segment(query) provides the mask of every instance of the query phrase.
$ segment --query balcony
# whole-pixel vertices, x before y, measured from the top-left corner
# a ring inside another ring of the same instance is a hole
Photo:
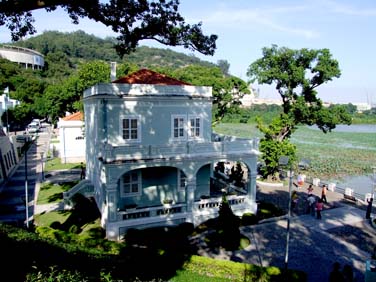
[[[182,159],[191,158],[196,156],[205,157],[217,156],[233,154],[258,154],[258,145],[259,141],[258,138],[250,139],[224,138],[219,138],[211,142],[193,142],[175,143],[163,145],[135,145],[115,146],[107,145],[102,151],[102,155],[101,157],[105,163],[109,163],[121,161],[134,160],[172,159]]]

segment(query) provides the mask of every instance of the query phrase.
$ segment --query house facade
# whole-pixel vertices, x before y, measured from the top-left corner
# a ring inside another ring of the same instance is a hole
[[[21,144],[16,141],[16,136],[9,136],[5,133],[4,128],[0,125],[0,184],[4,182],[15,169],[19,161],[19,156]]]
[[[148,70],[141,70],[126,77],[108,84],[98,84],[84,91],[85,128],[86,132],[86,178],[94,187],[94,196],[101,213],[101,224],[106,229],[107,239],[119,240],[128,228],[142,228],[161,225],[172,225],[184,222],[191,222],[196,225],[210,218],[217,216],[223,193],[227,193],[227,198],[235,214],[241,215],[246,212],[256,212],[256,167],[258,152],[258,140],[240,139],[213,134],[211,129],[212,117],[212,91],[210,87],[194,86]],[[244,178],[239,186],[233,185],[218,167],[225,162],[231,164],[240,163],[244,170]]]
[[[63,118],[60,118],[58,123],[59,135],[59,152],[60,158],[62,163],[76,163],[85,161],[85,148],[86,144],[85,140],[84,129],[83,114],[80,112],[76,112],[78,113],[71,114]]]

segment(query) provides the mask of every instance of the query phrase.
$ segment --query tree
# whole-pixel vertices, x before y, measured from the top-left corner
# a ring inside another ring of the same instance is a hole
[[[221,70],[224,75],[229,75],[229,73],[230,63],[226,60],[218,60],[217,63],[218,66]]]
[[[283,102],[282,106],[283,112],[268,125],[264,125],[261,120],[257,121],[260,131],[265,134],[260,143],[260,149],[264,155],[262,157],[265,162],[265,176],[274,174],[278,168],[278,160],[281,155],[285,154],[289,155],[291,160],[295,158],[295,147],[287,141],[296,129],[298,125],[316,125],[325,133],[329,132],[333,129],[340,123],[351,124],[351,118],[349,114],[343,106],[338,106],[328,109],[323,106],[322,102],[317,96],[317,87],[332,80],[334,78],[338,78],[341,74],[338,63],[331,55],[328,49],[322,49],[316,50],[308,49],[294,50],[284,47],[279,48],[275,44],[271,48],[263,47],[263,57],[251,64],[247,73],[253,83],[256,79],[260,84],[274,84]],[[273,154],[268,150],[273,149]]]
[[[225,114],[237,111],[241,103],[240,100],[243,96],[245,94],[250,92],[247,83],[241,79],[234,76],[224,76],[221,70],[217,67],[208,67],[196,65],[191,65],[187,67],[178,69],[172,72],[166,72],[166,74],[183,81],[199,86],[211,86],[213,93],[213,124],[221,121]]]
[[[28,34],[31,35],[36,32],[33,22],[35,21],[32,15],[31,11],[39,9],[45,9],[49,12],[54,10],[58,7],[62,8],[67,12],[73,23],[78,24],[80,18],[88,18],[102,23],[107,26],[111,27],[113,31],[119,34],[115,48],[121,56],[135,50],[140,40],[149,39],[155,40],[163,44],[173,46],[182,46],[191,50],[198,51],[206,55],[213,55],[216,48],[216,35],[205,36],[201,30],[202,23],[190,25],[186,23],[184,19],[178,11],[179,0],[161,0],[157,1],[137,0],[132,1],[114,0],[105,1],[103,4],[98,0],[86,0],[82,1],[70,0],[20,0],[18,1],[0,1],[0,26],[4,25],[10,30],[11,34],[12,40],[16,41]]]

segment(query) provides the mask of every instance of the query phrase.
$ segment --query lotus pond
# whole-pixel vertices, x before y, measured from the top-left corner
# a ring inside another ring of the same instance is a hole
[[[345,131],[340,128],[329,133],[324,134],[322,131],[312,127],[302,126],[292,135],[291,142],[297,146],[298,159],[307,159],[311,161],[311,169],[305,172],[308,176],[317,177],[321,179],[343,179],[348,176],[370,175],[372,172],[372,167],[376,165],[376,136],[375,125],[369,125],[369,130],[364,130],[365,125],[361,125],[362,130],[357,130],[357,125],[347,126]],[[255,124],[229,124],[223,123],[218,125],[213,129],[216,133],[247,138],[262,137]]]

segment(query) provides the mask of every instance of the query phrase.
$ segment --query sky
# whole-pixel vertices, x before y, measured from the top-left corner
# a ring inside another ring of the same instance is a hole
[[[218,34],[217,49],[214,56],[205,56],[180,47],[169,47],[150,41],[141,41],[140,45],[171,49],[178,52],[193,54],[201,59],[215,63],[219,60],[227,60],[230,65],[230,73],[248,81],[247,70],[250,64],[261,57],[263,47],[270,47],[274,44],[293,49],[299,49],[303,48],[316,49],[328,48],[333,56],[339,63],[342,75],[330,82],[317,88],[320,97],[324,102],[345,103],[376,103],[376,1],[372,0],[293,0],[289,1],[271,0],[267,1],[247,0],[226,1],[222,0],[180,0],[179,10],[187,22],[192,24],[202,22],[202,28],[205,34]],[[116,36],[109,27],[86,19],[81,20],[79,25],[71,24],[71,20],[65,12],[61,10],[50,13],[41,10],[33,12],[35,20],[35,26],[39,34],[47,30],[57,30],[63,32],[71,32],[79,29],[99,37]],[[260,89],[260,98],[276,99],[280,98],[273,87],[254,84],[253,88]],[[10,42],[10,32],[4,27],[0,27],[0,43]]]

